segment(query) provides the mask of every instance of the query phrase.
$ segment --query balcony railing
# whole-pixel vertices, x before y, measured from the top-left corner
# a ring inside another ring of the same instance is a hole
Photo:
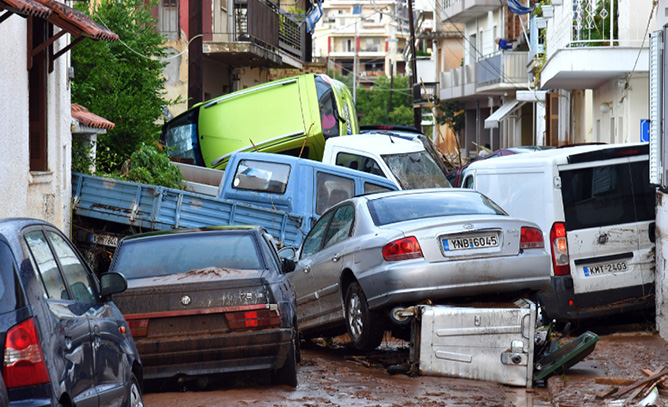
[[[214,42],[251,42],[271,50],[283,52],[301,61],[305,61],[306,37],[306,26],[293,16],[280,9],[277,4],[263,0],[235,0],[230,15],[222,5],[227,3],[226,0],[211,0],[215,2],[211,19],[205,17],[204,21],[211,21],[204,24],[204,40]],[[158,29],[170,39],[177,39],[180,31],[179,18],[180,2],[185,0],[164,0],[157,6]],[[230,22],[233,27],[227,27]]]
[[[431,82],[427,83],[414,84],[413,93],[414,103],[426,103],[433,102],[436,95],[437,95],[439,84],[438,82]]]
[[[617,1],[603,0],[582,0],[574,2],[574,7],[554,7],[554,17],[547,20],[547,41],[549,53],[565,47],[612,47],[616,46],[637,47],[642,43],[646,26],[646,19],[643,21],[630,15],[633,10],[619,10]],[[636,7],[635,2],[630,2],[628,7]],[[622,15],[625,20],[621,25]]]
[[[500,51],[486,58],[481,58],[478,62],[478,66],[477,87],[484,87],[496,84],[503,83],[514,85],[517,87],[525,87],[528,81],[527,67],[528,57],[528,52],[524,51],[509,51]]]

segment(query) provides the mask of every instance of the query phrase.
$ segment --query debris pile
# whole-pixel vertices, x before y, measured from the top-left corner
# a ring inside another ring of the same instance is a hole
[[[651,406],[658,405],[658,401],[659,395],[668,395],[668,366],[665,366],[659,370],[653,371],[644,368],[642,372],[646,377],[642,379],[635,381],[615,379],[606,379],[600,378],[595,381],[600,384],[611,384],[611,386],[603,390],[596,395],[596,399],[609,399],[606,406]],[[638,402],[634,401],[639,398]]]

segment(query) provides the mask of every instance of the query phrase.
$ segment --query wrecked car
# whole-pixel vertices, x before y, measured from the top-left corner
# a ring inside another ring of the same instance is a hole
[[[517,294],[524,290],[533,293],[550,285],[549,257],[545,250],[542,233],[536,224],[510,217],[492,201],[478,192],[448,188],[399,191],[356,197],[343,201],[324,213],[308,234],[299,251],[297,270],[289,276],[297,294],[298,323],[305,336],[335,335],[347,331],[355,347],[364,350],[373,349],[379,345],[386,330],[407,328],[408,323],[397,318],[393,310],[427,301],[442,301],[454,298],[504,293]],[[281,250],[281,256],[289,258],[294,254],[289,247]]]
[[[176,377],[186,381],[190,379],[205,379],[211,374],[260,370],[271,372],[273,381],[295,387],[297,383],[296,363],[299,355],[295,307],[295,295],[286,276],[294,267],[294,262],[279,259],[273,239],[264,229],[254,226],[223,226],[149,233],[125,237],[118,245],[110,270],[123,274],[128,279],[128,290],[114,298],[128,321],[144,364],[145,379],[163,379]]]

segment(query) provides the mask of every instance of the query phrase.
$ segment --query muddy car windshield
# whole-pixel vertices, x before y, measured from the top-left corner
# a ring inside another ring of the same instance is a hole
[[[427,194],[414,194],[384,197],[372,200],[367,203],[373,221],[376,226],[380,226],[405,221],[445,216],[468,215],[507,215],[501,208],[484,195],[477,193],[429,193]]]
[[[182,234],[164,235],[128,240],[121,244],[115,256],[116,260],[113,269],[123,274],[128,280],[140,278],[163,276],[196,270],[210,268],[242,270],[262,270],[265,266],[255,240],[250,234],[236,234],[196,233],[194,234]]]
[[[403,154],[383,155],[383,159],[394,175],[397,179],[403,189],[438,188],[443,188],[450,187],[450,184],[442,171],[427,152],[423,151]]]

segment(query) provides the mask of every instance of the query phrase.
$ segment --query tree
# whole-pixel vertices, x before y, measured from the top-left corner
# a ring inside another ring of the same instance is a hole
[[[392,92],[390,89],[390,79],[386,76],[380,76],[376,81],[372,88],[368,89],[361,87],[357,87],[356,104],[356,108],[357,112],[360,117],[360,125],[378,125],[380,124],[413,126],[413,114],[412,107],[410,103],[409,77],[400,76],[394,77],[392,85]],[[337,78],[348,85],[352,91],[352,76],[349,75],[342,78]],[[388,111],[389,105],[390,93],[392,93],[392,111]]]
[[[86,106],[89,110],[114,122],[116,127],[106,134],[98,136],[97,172],[108,173],[117,172],[130,156],[143,145],[154,146],[158,139],[160,128],[158,123],[165,105],[171,103],[164,100],[164,78],[162,71],[166,54],[163,47],[164,37],[156,30],[156,20],[151,14],[150,9],[157,4],[157,0],[102,0],[98,2],[81,2],[76,7],[90,15],[94,20],[118,34],[120,41],[111,42],[101,41],[85,41],[73,48],[71,57],[75,75],[72,85],[72,102]]]

